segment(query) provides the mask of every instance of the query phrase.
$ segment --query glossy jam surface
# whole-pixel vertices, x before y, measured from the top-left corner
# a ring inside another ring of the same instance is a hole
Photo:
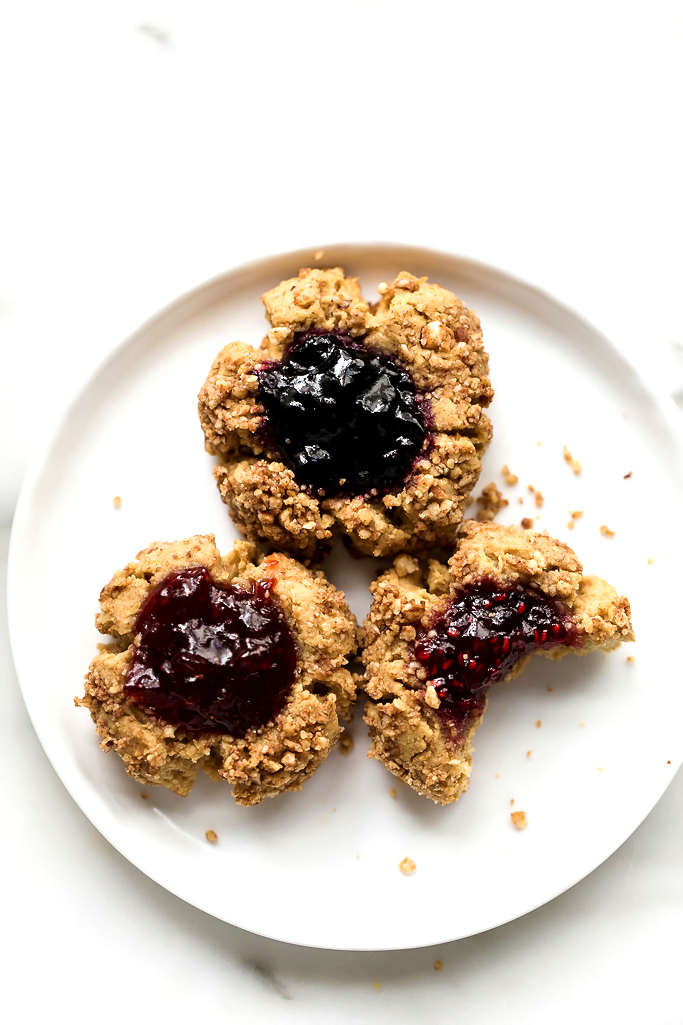
[[[216,586],[204,566],[171,572],[145,600],[134,628],[139,637],[123,692],[159,719],[192,733],[207,731],[241,737],[250,729],[265,725],[281,708],[296,674],[296,651],[293,638],[276,600],[270,595],[271,581],[259,580],[251,591],[235,585]]]
[[[433,685],[441,702],[437,713],[449,720],[457,733],[464,733],[472,721],[481,714],[489,686],[507,675],[520,658],[538,648],[548,649],[558,645],[579,646],[578,633],[566,608],[559,602],[529,588],[519,587],[504,589],[492,581],[484,580],[461,591],[449,604],[445,612],[433,621],[429,630],[421,632],[415,643],[415,659],[427,673],[426,685]]]
[[[330,497],[338,494],[361,495],[373,490],[386,491],[401,484],[409,473],[414,460],[421,450],[426,433],[423,413],[411,378],[401,369],[385,358],[369,353],[348,337],[335,334],[307,334],[297,340],[282,360],[259,371],[259,398],[265,409],[264,435],[271,445],[280,450],[299,483],[316,493]]]

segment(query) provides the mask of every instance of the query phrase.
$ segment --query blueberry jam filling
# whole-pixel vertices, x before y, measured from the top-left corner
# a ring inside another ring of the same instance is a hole
[[[506,676],[523,656],[538,648],[547,649],[560,645],[580,647],[578,632],[563,604],[531,589],[522,587],[503,588],[491,580],[483,580],[462,590],[448,605],[447,610],[434,619],[428,630],[422,630],[415,643],[415,657],[427,675],[425,685],[432,684],[440,701],[438,712],[449,724],[458,737],[464,735],[471,724],[483,711],[486,693],[490,685]]]
[[[160,720],[193,733],[206,731],[243,737],[248,730],[265,725],[282,707],[296,674],[296,652],[293,638],[278,605],[270,593],[272,581],[260,580],[250,589],[236,585],[216,586],[204,566],[171,572],[147,597],[136,620],[135,631],[138,637],[123,693]]]
[[[356,495],[390,490],[402,484],[423,446],[426,434],[424,415],[413,382],[407,373],[384,357],[367,352],[347,336],[337,333],[301,335],[282,360],[259,371],[259,399],[265,410],[264,437],[270,447],[278,449],[299,483],[319,496]]]

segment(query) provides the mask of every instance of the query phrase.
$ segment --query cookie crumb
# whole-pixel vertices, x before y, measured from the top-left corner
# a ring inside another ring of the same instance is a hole
[[[496,773],[495,776],[496,779],[500,778],[500,777],[499,773]]]
[[[527,529],[531,529],[533,526],[533,519],[526,517],[521,520],[521,524],[522,528]]]
[[[541,728],[542,726],[542,722],[540,719],[536,721],[536,728]]]
[[[541,447],[543,444],[543,442],[541,441],[537,441],[536,443],[537,447]]]
[[[600,534],[605,537],[610,538],[615,536],[615,531],[611,530],[607,525],[604,524],[600,526]]]
[[[434,965],[434,970],[437,971],[441,971],[443,968],[443,962],[439,960],[435,960]]]
[[[149,795],[147,793],[143,792],[141,792],[140,795],[141,799],[147,800],[149,799]]]
[[[530,758],[532,754],[532,752],[531,750],[527,750],[526,755],[527,758]]]
[[[522,830],[526,828],[528,824],[528,820],[525,811],[516,811],[510,813],[511,820],[514,827],[518,830]]]
[[[399,868],[402,874],[407,875],[414,873],[416,869],[416,865],[414,861],[406,856],[399,864]]]
[[[575,525],[574,520],[569,520],[566,525],[567,529],[572,530],[574,529]]]
[[[535,489],[534,485],[530,484],[527,487],[528,491],[533,494],[535,493]]]
[[[600,765],[597,770],[598,771],[603,772],[605,771],[604,767],[600,767]]]
[[[579,724],[579,726],[584,727],[586,726],[586,723],[584,721],[580,721]]]
[[[397,795],[395,788],[393,788],[389,790],[389,795],[393,798],[395,799]]]
[[[518,498],[518,503],[523,505],[524,504],[523,499],[520,495]]]
[[[634,663],[636,660],[634,656],[629,656],[626,658],[626,662],[629,663]]]
[[[323,251],[322,249],[315,252],[313,258],[315,261],[319,261],[323,259],[324,253],[324,249]]]
[[[510,806],[513,806],[515,802],[514,799],[510,799]]]
[[[666,764],[669,765],[671,764],[671,761],[669,760],[668,759]]]
[[[218,837],[215,831],[210,829],[211,830],[206,831],[205,836],[208,842],[213,844],[217,841]]]
[[[344,731],[339,740],[339,746],[340,752],[344,755],[348,755],[353,750],[354,744],[353,738],[348,731]]]
[[[375,982],[374,985],[374,987],[376,991],[380,991],[381,989],[381,984],[377,982]]]
[[[122,505],[122,501],[121,497],[117,495],[113,499],[113,504],[114,508],[118,508]]]
[[[655,561],[654,559],[650,557],[647,561],[648,563],[648,565],[653,565]]]
[[[553,688],[549,686],[546,686],[546,691],[550,693],[554,692],[553,691]]]
[[[520,477],[510,472],[509,468],[506,464],[502,469],[502,475],[505,481],[508,486],[512,486],[518,483]]]
[[[581,463],[577,460],[573,458],[571,453],[565,444],[563,448],[563,456],[565,461],[571,468],[574,474],[577,475],[581,472]]]
[[[576,511],[569,510],[570,515],[573,520],[577,520],[583,517],[583,510],[574,510]]]
[[[510,503],[504,498],[493,481],[483,488],[482,494],[475,501],[480,507],[476,515],[476,519],[481,522],[485,522],[492,521],[500,510]]]
[[[628,479],[632,477],[632,471],[630,471],[625,474],[624,475],[623,479]]]

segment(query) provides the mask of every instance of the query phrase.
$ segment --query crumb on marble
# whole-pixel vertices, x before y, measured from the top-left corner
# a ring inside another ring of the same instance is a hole
[[[527,814],[523,811],[515,811],[510,814],[512,823],[515,829],[522,831],[527,827],[528,823]]]

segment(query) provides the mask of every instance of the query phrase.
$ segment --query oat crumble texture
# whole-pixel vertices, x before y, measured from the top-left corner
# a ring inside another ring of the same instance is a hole
[[[346,666],[357,647],[356,623],[341,592],[329,584],[322,573],[310,571],[286,554],[263,556],[253,544],[239,540],[227,554],[220,556],[212,533],[170,542],[158,542],[141,551],[135,560],[116,573],[101,592],[96,627],[112,641],[101,646],[86,675],[85,694],[75,702],[89,710],[105,751],[117,751],[128,774],[139,782],[165,787],[184,797],[189,793],[200,770],[216,781],[228,781],[237,804],[253,805],[288,790],[299,790],[332,750],[342,734],[341,720],[349,720],[355,698],[355,680]],[[190,567],[205,567],[216,586],[235,584],[247,587],[265,578],[273,581],[272,592],[293,635],[297,651],[296,677],[282,708],[263,728],[249,730],[243,738],[207,732],[191,733],[156,718],[123,693],[126,676],[136,642],[135,623],[145,598],[173,571]]]
[[[438,804],[454,802],[468,787],[472,764],[472,741],[484,710],[473,719],[465,734],[453,736],[448,719],[439,714],[439,700],[415,658],[414,643],[419,630],[429,630],[431,622],[447,608],[450,597],[457,598],[462,588],[486,579],[503,588],[521,585],[563,604],[581,646],[538,649],[522,657],[504,679],[517,677],[534,653],[556,660],[571,652],[582,656],[598,649],[608,651],[633,638],[628,600],[598,576],[585,576],[576,555],[567,545],[542,533],[468,520],[462,526],[457,546],[447,565],[431,558],[425,569],[411,556],[403,555],[370,586],[374,601],[365,623],[364,686],[368,699],[364,716],[372,738],[371,756],[382,762],[395,776]]]
[[[423,552],[434,546],[453,544],[471,492],[480,475],[482,455],[492,435],[491,424],[484,411],[493,396],[479,320],[452,292],[402,271],[391,285],[379,285],[380,300],[374,308],[363,299],[357,279],[345,277],[343,268],[303,269],[296,278],[285,280],[262,296],[270,326],[260,351],[242,342],[231,342],[217,355],[199,395],[199,413],[207,451],[220,459],[213,472],[222,498],[240,530],[251,541],[262,539],[307,560],[326,550],[334,533],[344,533],[361,553],[374,556],[390,556],[402,551]],[[360,343],[367,352],[386,357],[409,374],[427,409],[428,442],[399,488],[384,494],[324,497],[304,488],[265,439],[257,369],[267,361],[280,361],[301,331],[341,332]]]

